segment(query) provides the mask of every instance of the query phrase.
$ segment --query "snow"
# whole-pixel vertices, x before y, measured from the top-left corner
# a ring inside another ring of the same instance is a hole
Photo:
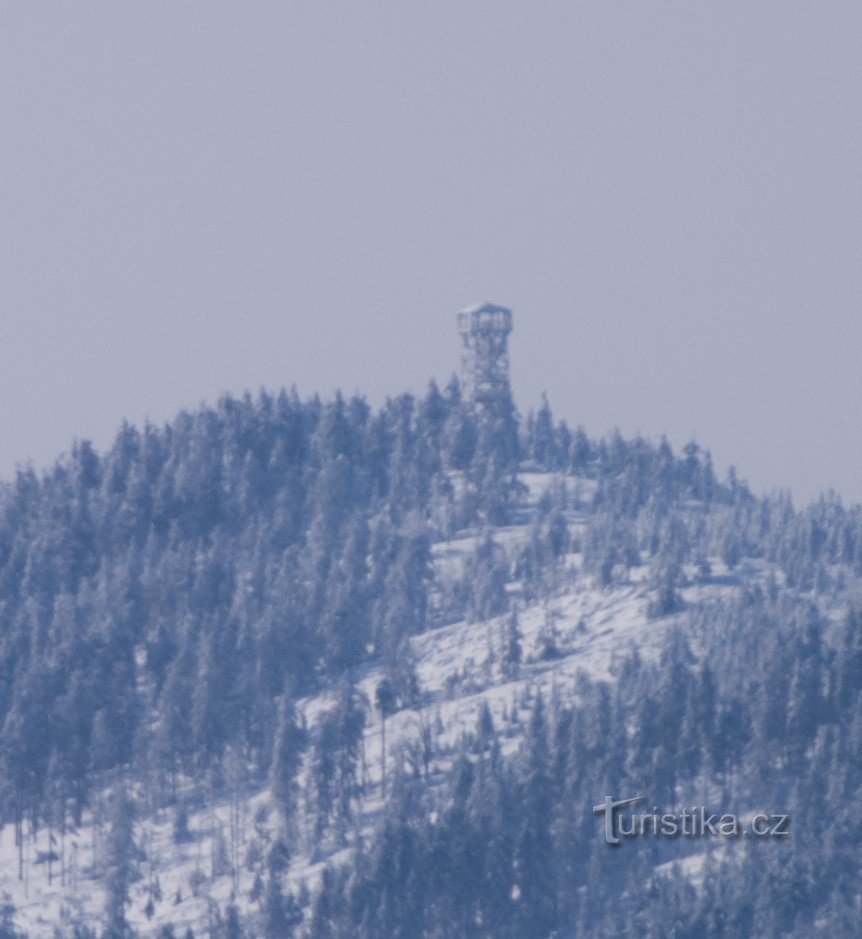
[[[499,648],[504,619],[476,623],[459,622],[424,632],[412,640],[421,690],[421,708],[399,712],[387,719],[387,770],[405,747],[417,741],[424,726],[443,724],[436,741],[438,752],[431,765],[432,774],[446,772],[461,736],[473,730],[482,705],[486,703],[499,727],[534,693],[572,695],[579,672],[597,679],[611,679],[614,659],[635,647],[645,656],[654,656],[673,617],[653,621],[646,618],[647,592],[644,569],[634,569],[625,585],[602,589],[578,572],[579,556],[567,559],[572,572],[560,594],[519,610],[524,660],[516,677],[504,677],[494,654]],[[145,847],[146,858],[139,863],[142,878],[132,885],[129,921],[143,935],[156,935],[162,925],[205,927],[212,900],[221,908],[234,899],[241,913],[257,909],[248,897],[256,874],[245,861],[254,842],[264,851],[274,837],[279,820],[265,791],[246,794],[235,808],[241,821],[236,850],[240,860],[237,884],[228,873],[212,870],[217,831],[228,840],[232,807],[226,800],[189,814],[192,842],[177,845],[173,838],[173,816],[163,811],[135,823],[136,843]],[[16,921],[31,937],[51,937],[66,913],[97,928],[105,904],[101,884],[104,832],[97,831],[92,818],[87,816],[79,830],[66,836],[65,856],[77,858],[63,885],[55,862],[49,884],[47,864],[36,864],[36,854],[49,848],[46,829],[25,843],[24,879],[18,880],[18,857],[11,825],[0,832],[0,898],[6,895],[16,908]],[[381,727],[378,713],[372,707],[364,738],[369,783],[359,809],[366,833],[381,810]],[[325,862],[348,856],[342,844],[317,845],[314,859],[307,827],[300,852],[287,872],[286,881],[296,889],[303,881],[313,887]],[[565,484],[570,499],[577,495],[582,506],[591,499],[594,484],[588,479],[565,479],[548,473],[526,472],[521,475],[531,505],[553,486]],[[711,602],[739,587],[715,560],[715,575],[708,584],[687,588],[684,599],[691,605]],[[434,564],[458,567],[475,546],[475,534],[434,545]],[[323,693],[297,703],[311,729],[334,701],[332,693]],[[560,655],[544,662],[537,657],[538,638],[548,618],[552,618]],[[494,531],[495,538],[510,554],[530,534],[526,517],[523,523]],[[158,874],[162,895],[150,920],[144,915],[152,871]],[[358,683],[372,703],[381,671],[369,668]],[[510,720],[502,739],[504,752],[517,748],[517,732]],[[571,511],[569,520],[576,534],[585,521],[584,516]],[[695,859],[682,862],[695,874]]]

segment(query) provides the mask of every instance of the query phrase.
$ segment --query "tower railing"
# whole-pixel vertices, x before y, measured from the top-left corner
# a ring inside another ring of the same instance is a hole
[[[508,336],[512,329],[512,312],[507,308],[491,304],[484,304],[458,313],[458,326],[463,341],[462,364],[462,381],[465,392],[477,404],[490,405],[495,401],[509,398],[509,375]]]

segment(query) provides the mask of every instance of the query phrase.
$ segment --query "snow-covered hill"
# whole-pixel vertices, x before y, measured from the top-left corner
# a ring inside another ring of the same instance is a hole
[[[504,751],[516,749],[526,708],[536,693],[567,698],[576,695],[579,673],[613,681],[615,660],[636,648],[644,657],[654,657],[668,628],[767,574],[767,565],[750,563],[731,575],[718,558],[710,558],[710,574],[690,570],[683,596],[686,608],[671,616],[648,618],[647,568],[633,567],[625,583],[603,588],[582,572],[582,555],[570,553],[557,589],[540,600],[519,606],[523,654],[517,670],[503,669],[499,654],[507,617],[477,622],[456,622],[418,634],[411,641],[420,688],[419,706],[392,714],[385,724],[388,765],[402,762],[427,775],[430,787],[447,773],[462,737],[474,730],[482,705],[487,705],[502,736]],[[139,816],[135,823],[138,878],[132,887],[127,919],[142,935],[156,936],[165,924],[205,931],[230,901],[244,914],[257,910],[261,862],[277,833],[279,821],[266,789],[235,792],[189,808],[187,839],[175,839],[175,811],[161,810]],[[104,906],[105,827],[97,812],[87,812],[80,827],[61,836],[46,829],[26,833],[21,878],[13,825],[0,832],[0,894],[15,906],[15,923],[33,937],[53,937],[56,925],[75,921],[98,925]],[[294,890],[313,889],[324,863],[347,855],[348,847],[329,836],[321,842],[312,838],[311,808],[300,795],[299,852],[292,860],[284,879]],[[566,485],[572,505],[587,504],[593,481],[526,471],[521,477],[527,488],[520,524],[494,531],[495,540],[512,555],[528,536],[530,511],[550,486]],[[363,791],[358,804],[356,832],[370,832],[382,806],[382,738],[380,714],[371,707],[364,737]],[[434,564],[458,570],[475,546],[476,535],[463,535],[434,545]],[[334,701],[333,690],[299,701],[299,711],[310,731]],[[356,677],[358,685],[372,702],[381,672],[373,668]],[[567,518],[576,546],[589,511],[570,509]],[[553,635],[555,655],[541,652],[548,635]],[[507,587],[517,597],[519,586],[515,581]]]

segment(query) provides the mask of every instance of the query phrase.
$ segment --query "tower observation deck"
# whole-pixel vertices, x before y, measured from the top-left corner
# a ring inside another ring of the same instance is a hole
[[[509,308],[488,303],[462,310],[458,315],[458,325],[462,340],[462,384],[466,395],[479,405],[489,406],[510,399],[508,340],[512,327],[512,314]]]

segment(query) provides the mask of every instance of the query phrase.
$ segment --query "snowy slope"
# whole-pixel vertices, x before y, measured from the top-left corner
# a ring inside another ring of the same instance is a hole
[[[538,692],[572,696],[579,671],[596,678],[612,678],[613,658],[636,647],[647,657],[654,654],[675,617],[647,620],[646,569],[633,569],[628,584],[602,590],[580,571],[580,557],[568,557],[569,577],[558,595],[522,608],[519,615],[523,641],[523,663],[516,677],[504,677],[493,651],[499,647],[503,621],[459,622],[428,631],[412,640],[421,690],[422,707],[399,712],[386,720],[387,762],[404,758],[425,727],[435,727],[435,749],[430,776],[446,772],[462,735],[473,731],[480,708],[487,703],[502,734],[506,751],[517,747],[519,720],[530,697]],[[208,806],[190,814],[191,841],[177,846],[172,837],[172,817],[163,812],[136,821],[136,840],[143,850],[138,865],[142,877],[134,884],[128,918],[141,935],[156,935],[163,923],[204,929],[215,912],[234,899],[241,912],[258,909],[250,897],[261,858],[279,825],[266,790]],[[104,861],[104,831],[88,816],[78,831],[67,835],[63,847],[66,870],[61,884],[58,863],[40,863],[40,856],[49,850],[46,830],[27,838],[24,847],[24,878],[18,880],[18,853],[11,825],[0,833],[0,898],[6,897],[16,906],[16,923],[32,937],[53,936],[56,924],[73,920],[98,925],[104,905],[101,883]],[[359,811],[362,829],[368,831],[381,807],[381,728],[377,712],[371,709],[365,735],[366,785]],[[303,849],[285,876],[296,890],[305,882],[311,889],[325,862],[347,854],[343,845],[323,843],[313,856],[308,812],[299,838]],[[688,611],[739,589],[739,584],[713,559],[714,577],[684,591]],[[435,545],[435,564],[458,567],[475,545],[475,537],[468,536]],[[528,510],[558,478],[548,474],[523,473]],[[298,702],[310,729],[334,700],[330,692]],[[523,513],[524,523],[495,531],[495,540],[510,552],[528,535],[527,511]],[[560,656],[544,661],[537,657],[538,636],[550,621],[555,632]],[[567,479],[569,495],[589,500],[592,483],[588,480]],[[371,701],[381,673],[371,668],[358,682]],[[240,862],[236,881],[220,858],[226,847]],[[568,519],[576,535],[585,523],[585,516],[573,511]],[[149,912],[145,912],[156,878],[160,888]]]

